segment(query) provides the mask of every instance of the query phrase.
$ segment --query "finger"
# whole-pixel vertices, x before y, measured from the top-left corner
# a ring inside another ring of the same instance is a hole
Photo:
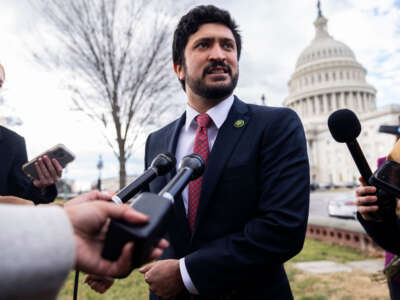
[[[363,197],[360,197],[356,198],[356,205],[361,206],[370,206],[372,202],[373,203],[377,201],[377,197],[375,196],[367,196]]]
[[[150,261],[158,258],[162,255],[163,251],[163,249],[158,248],[154,248],[152,252],[151,253],[149,261],[150,259]],[[141,273],[143,273],[142,271]]]
[[[41,171],[43,175],[43,177],[45,184],[48,184],[48,182],[50,179],[51,178],[49,173],[42,158],[39,158],[38,160],[38,164]]]
[[[358,179],[362,187],[363,186],[367,186],[367,184],[363,177],[361,175]]]
[[[161,239],[157,245],[157,248],[165,249],[166,248],[169,246],[169,242],[165,239]]]
[[[63,176],[62,175],[63,168],[57,160],[58,159],[53,158],[52,161],[55,168],[56,172],[58,176],[59,177]]]
[[[55,169],[51,161],[46,154],[43,158],[44,163],[49,173],[49,176],[53,179],[51,180],[57,181],[59,178]]]
[[[143,223],[148,221],[149,217],[133,209],[128,205],[115,205],[114,203],[110,203],[101,201],[94,202],[97,207],[101,208],[102,212],[106,214],[107,217],[117,219],[121,219],[127,222],[135,224],[138,223]]]
[[[363,215],[366,214],[375,212],[379,210],[379,207],[377,206],[361,206],[357,208],[358,212]]]
[[[44,180],[44,176],[41,169],[39,165],[39,159],[34,165],[37,172],[40,183],[44,182],[45,178]]]
[[[89,192],[88,197],[89,200],[102,200],[107,201],[112,199],[111,195],[103,193],[97,190],[96,190]]]
[[[356,195],[359,196],[364,196],[366,194],[372,194],[376,193],[376,187],[372,186],[365,186],[363,187],[358,187],[356,190]]]
[[[133,249],[133,242],[130,242],[125,245],[119,258],[117,261],[112,263],[109,269],[108,276],[119,277],[123,277],[127,275],[128,275],[131,270],[131,261]]]
[[[84,283],[88,283],[88,282],[90,279],[90,275],[87,275],[84,280]]]
[[[149,263],[151,264],[148,264],[139,269],[140,274],[141,273],[145,273],[147,272],[153,267],[154,263]]]

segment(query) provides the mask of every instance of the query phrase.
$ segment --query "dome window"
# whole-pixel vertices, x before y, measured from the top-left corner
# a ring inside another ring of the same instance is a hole
[[[329,81],[329,73],[325,73],[325,80],[328,81]]]
[[[334,72],[332,72],[332,77],[334,82],[336,79],[336,73]]]
[[[320,73],[318,75],[318,81],[321,82],[322,81],[322,77]]]
[[[344,72],[340,71],[339,76],[340,76],[340,80],[343,80],[343,73]]]

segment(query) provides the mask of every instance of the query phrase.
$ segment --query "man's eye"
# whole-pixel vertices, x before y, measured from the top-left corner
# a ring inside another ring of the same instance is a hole
[[[223,45],[224,48],[229,49],[233,49],[233,47],[234,49],[233,44],[229,43],[227,43]]]
[[[208,43],[204,42],[202,42],[196,45],[198,46],[195,48],[207,48],[208,47]]]

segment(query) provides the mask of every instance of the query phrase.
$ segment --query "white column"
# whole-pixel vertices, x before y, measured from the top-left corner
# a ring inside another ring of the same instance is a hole
[[[323,103],[324,111],[322,112],[327,113],[329,112],[328,103],[327,95],[325,94],[323,94]]]
[[[345,108],[344,96],[344,92],[340,92],[339,96],[339,100],[340,108]]]
[[[366,96],[366,92],[362,92],[362,94],[360,91],[361,107],[361,111],[364,112],[366,111],[366,100],[365,102],[366,98],[365,100]]]
[[[311,97],[309,97],[305,100],[307,101],[308,111],[308,116],[312,116],[313,114],[312,104],[312,100]]]

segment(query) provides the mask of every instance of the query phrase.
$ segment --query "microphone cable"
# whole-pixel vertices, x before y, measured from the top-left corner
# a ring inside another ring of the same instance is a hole
[[[75,271],[74,289],[73,296],[73,300],[77,300],[78,287],[79,281],[79,271]]]

